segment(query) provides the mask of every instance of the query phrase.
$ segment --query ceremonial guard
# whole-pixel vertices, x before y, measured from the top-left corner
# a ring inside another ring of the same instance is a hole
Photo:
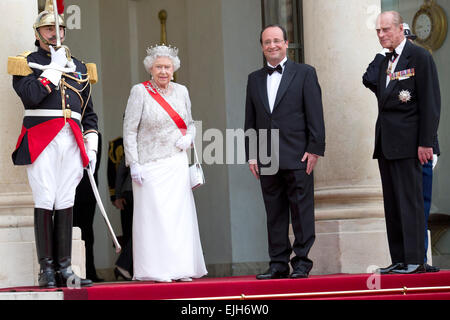
[[[25,110],[22,129],[12,158],[15,165],[22,165],[26,166],[30,186],[32,190],[34,203],[34,225],[37,254],[40,266],[39,286],[46,288],[63,287],[70,283],[86,286],[92,285],[92,281],[80,278],[73,273],[71,266],[73,208],[76,188],[83,176],[83,168],[88,166],[94,170],[98,143],[97,126],[97,116],[94,112],[91,97],[91,85],[96,79],[95,65],[88,66],[71,56],[68,48],[60,44],[65,39],[65,24],[63,18],[63,1],[58,0],[58,8],[54,8],[55,1],[47,0],[45,10],[39,14],[33,26],[35,31],[37,51],[16,57],[10,57],[8,63],[8,72],[13,75],[13,87],[23,102]]]

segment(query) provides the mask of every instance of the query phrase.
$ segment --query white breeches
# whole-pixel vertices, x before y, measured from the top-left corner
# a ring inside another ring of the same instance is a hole
[[[27,166],[27,171],[29,183],[33,193],[34,207],[49,210],[60,210],[73,207],[74,203],[76,189],[83,176],[83,166],[79,148],[69,124],[65,126],[36,159],[33,164]]]

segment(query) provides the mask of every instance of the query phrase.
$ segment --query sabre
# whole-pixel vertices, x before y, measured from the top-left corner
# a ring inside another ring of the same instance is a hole
[[[95,197],[103,217],[106,223],[111,236],[113,240],[114,244],[116,248],[116,253],[120,253],[121,249],[121,247],[117,239],[113,229],[108,218],[101,199],[98,190],[93,174],[90,168],[90,166],[89,165],[86,169],[88,174],[89,180]]]
[[[58,7],[57,0],[53,0],[54,13],[55,17],[56,36],[57,40],[57,48],[60,48],[61,46],[60,29],[59,18],[60,10]],[[62,10],[64,10],[63,8]]]
[[[53,4],[54,10],[53,9],[55,19],[56,37],[57,42],[56,47],[56,49],[63,47],[65,48],[68,61],[72,61],[70,49],[66,46],[62,46],[61,43],[60,30],[59,15],[64,13],[64,0],[53,0]]]

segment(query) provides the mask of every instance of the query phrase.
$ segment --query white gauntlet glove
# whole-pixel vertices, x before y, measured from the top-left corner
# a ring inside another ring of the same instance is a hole
[[[193,142],[193,138],[192,135],[188,134],[186,134],[186,135],[180,138],[176,143],[176,147],[184,151],[185,151],[191,146]]]
[[[133,181],[139,185],[141,185],[142,186],[144,178],[143,177],[143,170],[141,166],[137,163],[134,163],[130,165],[130,174]]]
[[[56,86],[58,86],[62,75],[63,70],[65,69],[68,64],[68,60],[66,54],[66,49],[62,47],[56,51],[52,46],[50,46],[51,56],[51,61],[50,65],[43,67],[46,67],[44,71],[40,76],[46,78]]]
[[[85,134],[84,139],[86,152],[89,159],[89,166],[92,173],[93,174],[94,174],[96,165],[97,157],[98,141],[98,137],[97,133],[93,132],[92,132]]]
[[[97,154],[96,151],[92,150],[87,150],[87,155],[89,159],[89,168],[91,171],[93,175],[95,172],[97,158]]]

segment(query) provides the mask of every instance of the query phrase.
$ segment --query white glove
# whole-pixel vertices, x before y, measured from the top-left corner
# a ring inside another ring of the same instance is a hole
[[[63,47],[59,48],[56,52],[55,50],[52,45],[51,47],[50,45],[51,59],[51,64],[54,64],[63,68],[67,67],[68,61],[66,53],[66,49]]]
[[[98,151],[98,134],[94,132],[90,132],[86,134],[85,134],[83,138],[84,139],[85,147],[87,151],[92,150],[96,152]]]
[[[141,166],[137,163],[134,163],[130,165],[130,174],[133,181],[138,184],[141,185],[143,184],[143,179],[144,181],[143,175],[143,171]]]
[[[97,158],[97,154],[96,151],[92,150],[88,150],[87,153],[87,155],[89,159],[89,167],[93,175],[95,172]]]
[[[437,164],[438,160],[438,156],[435,154],[433,154],[433,158],[432,167],[433,171],[435,167]]]
[[[69,61],[68,62],[66,68],[65,67],[64,72],[68,73],[75,72],[76,70],[76,66],[73,60],[73,59]]]
[[[66,68],[68,61],[66,54],[66,49],[62,47],[56,51],[52,46],[50,46],[51,58],[51,63],[47,67],[45,71],[40,76],[46,78],[56,86],[58,86],[62,75],[62,69]]]
[[[91,169],[92,175],[93,173],[94,175],[97,158],[98,142],[98,137],[97,133],[93,132],[90,132],[83,136],[86,152],[87,153],[89,160],[89,165]]]
[[[193,139],[191,134],[187,134],[176,141],[176,147],[184,151],[188,149],[192,144],[193,143]]]

